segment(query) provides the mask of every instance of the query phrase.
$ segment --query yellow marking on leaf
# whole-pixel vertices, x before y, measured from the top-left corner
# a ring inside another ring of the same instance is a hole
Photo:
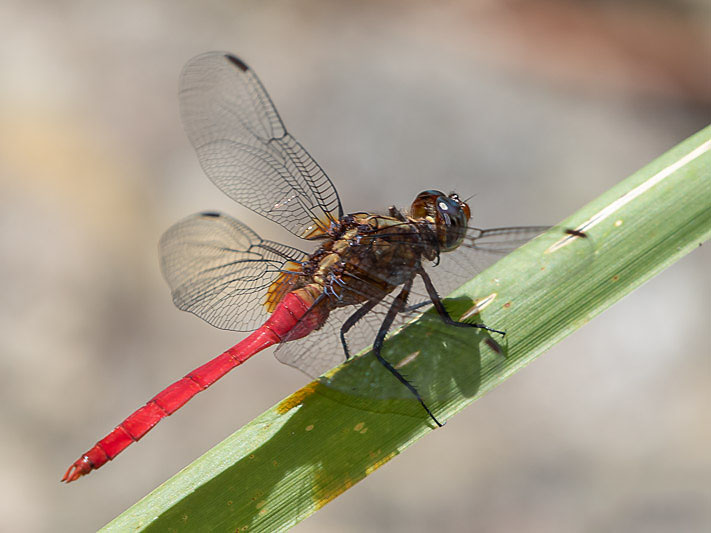
[[[276,408],[276,411],[280,414],[285,414],[295,407],[302,404],[304,400],[314,394],[319,384],[316,382],[312,382],[281,401]]]
[[[328,474],[328,470],[322,469],[314,473],[314,504],[316,511],[353,486],[354,482],[346,473],[344,478],[337,479],[333,476]]]
[[[373,464],[366,468],[366,475],[370,475],[384,464],[394,457],[398,453],[392,452],[384,457],[374,462]]]

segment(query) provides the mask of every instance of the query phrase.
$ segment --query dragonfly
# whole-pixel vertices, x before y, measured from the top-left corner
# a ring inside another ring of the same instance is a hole
[[[471,208],[458,194],[429,190],[419,193],[406,211],[391,207],[383,214],[364,211],[344,214],[340,197],[330,178],[287,129],[259,78],[243,60],[227,52],[208,52],[189,61],[180,76],[179,95],[182,122],[205,174],[229,197],[300,238],[307,251],[262,238],[242,222],[220,212],[204,212],[187,217],[170,228],[160,239],[161,267],[176,306],[222,329],[251,333],[245,339],[164,389],[113,429],[69,467],[61,481],[72,482],[107,463],[200,392],[257,353],[277,344],[276,358],[315,378],[370,345],[376,359],[422,407],[424,414],[438,427],[442,425],[412,382],[382,355],[383,344],[389,332],[422,307],[433,306],[438,318],[450,327],[479,329],[502,337],[505,333],[481,323],[454,320],[439,295],[448,293],[482,269],[482,257],[504,255],[549,228],[545,226],[481,229],[470,226]]]

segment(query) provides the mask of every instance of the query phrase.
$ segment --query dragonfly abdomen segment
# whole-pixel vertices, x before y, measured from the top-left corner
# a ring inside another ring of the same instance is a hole
[[[162,391],[128,417],[69,467],[61,481],[71,482],[100,467],[114,458],[132,443],[140,439],[154,427],[159,421],[175,412],[197,394],[207,388],[234,368],[261,351],[275,344],[304,337],[324,323],[329,313],[318,306],[314,306],[316,287],[308,286],[287,294],[264,325],[237,344],[207,363],[194,370]]]

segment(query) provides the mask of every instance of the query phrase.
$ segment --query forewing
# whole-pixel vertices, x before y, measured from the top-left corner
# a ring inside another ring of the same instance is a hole
[[[307,237],[320,229],[327,229],[330,221],[341,219],[342,210],[338,194],[327,175],[305,150],[287,131],[269,96],[254,72],[238,58],[223,52],[209,52],[193,59],[185,66],[180,79],[180,99],[182,120],[187,134],[195,149],[204,172],[220,189],[237,202],[279,224],[299,237]]]
[[[218,328],[239,331],[251,331],[260,326],[269,315],[268,304],[269,291],[275,281],[279,279],[279,292],[288,291],[291,284],[296,281],[297,273],[290,274],[306,256],[304,252],[285,245],[261,239],[256,233],[234,218],[218,213],[201,213],[186,218],[172,226],[160,239],[161,269],[171,289],[174,303],[178,308],[192,313]]]
[[[550,226],[523,226],[485,229],[469,228],[464,241],[458,248],[450,252],[440,254],[439,263],[425,266],[439,295],[444,297],[504,256],[550,228]]]

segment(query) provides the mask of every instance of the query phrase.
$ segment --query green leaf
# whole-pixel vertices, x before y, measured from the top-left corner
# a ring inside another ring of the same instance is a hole
[[[446,420],[513,374],[558,341],[709,238],[711,231],[711,127],[707,127],[643,168],[560,224],[559,228],[580,228],[586,238],[550,231],[511,254],[455,292],[445,303],[455,319],[483,298],[489,297],[476,320],[507,331],[501,354],[492,349],[488,333],[445,326],[429,312],[387,340],[383,354],[419,386],[426,401],[440,420]],[[104,531],[281,531],[302,520],[404,450],[409,444],[433,431],[432,421],[396,380],[367,353],[330,372],[327,378],[313,382],[253,420],[108,524]]]

